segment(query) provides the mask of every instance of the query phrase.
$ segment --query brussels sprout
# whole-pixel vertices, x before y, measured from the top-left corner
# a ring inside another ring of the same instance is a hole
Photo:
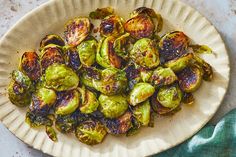
[[[128,103],[125,96],[121,95],[108,96],[106,95],[101,94],[99,97],[99,103],[100,103],[99,107],[99,111],[101,111],[106,118],[116,118],[120,116],[125,113],[125,112],[128,108]]]
[[[99,81],[93,81],[93,83],[95,87],[95,89],[106,95],[113,95],[118,94],[124,91],[126,91],[125,90],[127,86],[127,80],[125,72],[117,69],[111,68],[107,68],[109,69],[104,69],[101,73],[101,80]]]
[[[101,36],[108,37],[108,36],[112,36],[116,37],[124,33],[123,23],[121,18],[119,16],[115,15],[111,15],[106,17],[101,21],[100,28],[100,32]]]
[[[179,58],[174,59],[165,63],[164,65],[169,68],[171,68],[174,72],[178,72],[182,70],[190,64],[191,61],[192,63],[193,55],[192,53],[187,53],[189,54],[186,54]]]
[[[105,18],[105,17],[113,14],[114,12],[113,8],[109,7],[104,7],[106,8],[97,8],[95,11],[91,12],[90,11],[89,17],[92,19],[101,19]]]
[[[58,99],[55,110],[55,113],[59,115],[65,115],[69,114],[73,112],[78,108],[80,101],[79,102],[80,95],[78,91],[76,90],[72,90],[64,92],[60,98],[61,99]]]
[[[48,136],[52,141],[56,142],[58,139],[57,140],[57,135],[53,127],[49,126],[46,126],[46,132]]]
[[[43,87],[44,88],[39,88],[34,94],[33,92],[32,99],[32,103],[29,107],[30,111],[36,113],[36,114],[40,114],[44,115],[48,114],[49,111],[52,105],[56,102],[57,96],[54,90],[45,88]]]
[[[118,56],[122,57],[122,58],[127,60],[128,58],[128,53],[127,48],[128,50],[127,46],[129,45],[128,42],[130,38],[129,39],[130,34],[128,33],[126,33],[124,34],[119,37],[115,39],[113,46],[115,52]]]
[[[80,60],[82,64],[89,67],[90,66],[94,64],[96,59],[96,53],[97,45],[97,41],[94,39],[90,39],[92,40],[88,40],[84,41],[77,46],[77,52],[78,50]]]
[[[56,129],[62,133],[70,133],[74,131],[77,124],[77,121],[79,117],[78,116],[78,112],[73,112],[72,114],[64,115],[57,115],[56,119],[55,124]]]
[[[19,69],[25,73],[30,79],[34,81],[34,80],[38,80],[39,79],[41,75],[41,71],[39,57],[36,52],[26,52],[22,55]]]
[[[25,122],[29,125],[30,125],[30,127],[36,128],[42,126],[52,126],[53,124],[53,120],[49,117],[52,115],[46,115],[48,116],[43,115],[28,111],[26,114]]]
[[[93,112],[96,111],[99,105],[99,103],[97,99],[95,94],[87,89],[86,90],[83,86],[83,88],[79,88],[79,92],[81,93],[81,100],[82,100],[81,104],[79,108],[82,113],[88,114]]]
[[[137,83],[132,90],[129,95],[129,103],[134,106],[135,106],[140,103],[145,101],[146,100],[151,96],[152,96],[155,91],[155,88],[151,85],[148,83]]]
[[[115,67],[116,68],[121,68],[122,64],[122,58],[118,56],[114,50],[113,46],[115,39],[113,36],[110,36],[106,38],[100,40],[99,43],[96,55],[96,60],[98,64],[105,68]]]
[[[60,47],[56,45],[48,45],[42,49],[40,57],[42,69],[44,71],[51,65],[55,63],[62,64],[66,63],[65,62],[63,56],[63,52],[61,48],[62,47]]]
[[[128,80],[128,83],[129,89],[133,89],[134,85],[140,82],[142,78],[141,78],[140,74],[140,70],[139,69],[135,67],[136,66],[132,64],[130,65],[129,65],[125,68],[126,76]]]
[[[193,50],[194,53],[201,54],[205,53],[206,54],[211,54],[212,53],[212,49],[210,48],[206,45],[190,45],[190,46]]]
[[[76,129],[76,130],[75,134],[79,141],[88,145],[94,145],[102,142],[107,133],[104,126],[98,121],[88,120],[79,125]]]
[[[95,89],[94,83],[92,82],[96,82],[96,81],[101,79],[101,72],[97,69],[90,67],[88,68],[83,68],[81,72],[80,78],[83,85],[92,89]]]
[[[133,114],[134,116],[137,120],[142,126],[148,126],[148,125],[150,121],[150,117],[151,109],[150,104],[148,99],[147,101],[145,101],[138,105],[134,107],[132,111],[133,111]]]
[[[67,44],[73,47],[77,46],[78,45],[89,35],[90,31],[91,24],[89,19],[85,17],[77,17],[79,18],[75,18],[69,21],[68,22],[65,27],[65,31],[64,33]]]
[[[166,61],[172,60],[180,57],[184,54],[185,54],[189,45],[190,40],[189,39],[183,32],[177,31],[173,31],[175,32],[168,33],[162,37],[159,43],[159,48],[160,56]]]
[[[140,72],[140,75],[143,82],[149,82],[150,79],[152,75],[153,71],[149,70],[142,69]]]
[[[14,81],[25,89],[31,91],[33,90],[33,85],[29,77],[20,71],[18,70],[13,70],[12,75],[12,80],[14,80]]]
[[[194,97],[192,93],[188,93],[184,92],[183,95],[182,102],[185,104],[190,105],[194,103]]]
[[[158,66],[160,62],[159,58],[159,54],[155,44],[151,39],[145,38],[143,38],[139,40],[134,44],[133,48],[130,53],[130,58],[137,64],[143,67],[151,69],[152,68],[154,68]]]
[[[125,31],[129,33],[130,33],[131,36],[136,39],[147,38],[149,38],[153,36],[155,30],[155,26],[152,20],[148,15],[144,14],[140,14],[128,20],[124,25]]]
[[[40,49],[41,49],[50,44],[54,44],[60,46],[65,46],[64,40],[58,35],[54,34],[50,34],[48,35],[47,35],[41,40],[40,45]]]
[[[66,50],[66,53],[67,65],[73,69],[74,71],[78,71],[80,69],[81,65],[81,63],[78,52],[77,53],[76,49],[70,48]]]
[[[132,124],[130,128],[126,133],[126,136],[132,136],[138,133],[139,133],[141,125],[139,121],[134,117],[132,116],[131,120],[131,124]]]
[[[159,86],[165,85],[169,85],[173,83],[178,79],[174,72],[169,68],[165,68],[159,67],[158,68],[154,70],[152,75],[150,79],[151,84],[153,84],[153,85],[158,87]]]
[[[179,84],[181,89],[182,90],[188,93],[190,92],[194,92],[195,91],[200,87],[202,80],[202,74],[201,70],[198,67],[194,66],[190,66],[192,67],[188,67],[184,69],[180,72],[177,75],[179,80]]]
[[[63,64],[53,64],[46,69],[45,74],[45,81],[46,85],[48,88],[52,88],[57,91],[61,91],[73,89],[77,87],[79,83],[79,78],[75,72],[70,68]]]

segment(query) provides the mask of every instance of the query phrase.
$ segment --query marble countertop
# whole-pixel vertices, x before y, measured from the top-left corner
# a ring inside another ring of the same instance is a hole
[[[202,14],[209,19],[211,23],[215,26],[222,36],[222,37],[225,42],[230,57],[231,75],[229,89],[224,100],[222,104],[213,118],[209,123],[215,123],[226,113],[236,107],[236,78],[236,70],[235,66],[236,62],[236,28],[235,30],[236,22],[236,0],[181,0],[184,2],[197,9]],[[4,35],[9,28],[17,21],[28,12],[47,1],[48,0],[0,0],[0,37]],[[48,156],[39,151],[33,149],[26,145],[21,141],[14,136],[11,132],[0,123],[0,151],[2,157],[48,157]]]

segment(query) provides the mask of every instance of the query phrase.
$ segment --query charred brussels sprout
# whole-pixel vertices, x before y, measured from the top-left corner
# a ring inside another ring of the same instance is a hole
[[[190,105],[194,103],[194,97],[192,93],[188,93],[184,92],[183,95],[182,102],[185,104]]]
[[[14,70],[12,74],[12,79],[9,85],[8,86],[8,95],[11,102],[15,105],[20,107],[24,107],[29,105],[31,101],[31,94],[33,89],[32,84],[30,79],[26,74],[25,76],[22,72]]]
[[[80,77],[82,84],[91,89],[95,89],[97,87],[93,84],[96,84],[93,82],[96,82],[101,79],[101,71],[95,68],[90,67],[88,68],[84,68],[82,69]]]
[[[70,133],[74,131],[77,124],[77,121],[79,117],[78,116],[78,112],[73,112],[73,113],[66,115],[57,115],[55,123],[55,126],[57,130],[63,133]]]
[[[48,116],[43,115],[28,111],[26,114],[25,122],[32,127],[35,128],[42,126],[51,126],[53,125],[53,121],[52,117],[54,116],[50,115],[46,115]]]
[[[128,103],[125,96],[121,95],[108,96],[101,94],[99,97],[99,102],[100,104],[99,109],[103,114],[106,118],[116,118],[120,116],[125,113],[125,112],[128,108]]]
[[[119,16],[115,15],[111,15],[106,17],[101,21],[100,28],[100,32],[101,36],[108,37],[108,36],[112,36],[116,37],[124,33],[124,30],[122,20]]]
[[[159,54],[155,44],[151,39],[145,38],[143,38],[139,40],[134,44],[133,48],[130,53],[130,58],[137,64],[143,67],[151,69],[152,68],[154,68],[158,66],[160,62],[159,58]]]
[[[79,141],[88,145],[94,145],[102,142],[107,133],[104,126],[98,121],[88,120],[79,125],[76,129],[75,134]]]
[[[178,79],[174,72],[169,68],[164,68],[160,67],[156,69],[153,72],[152,76],[150,78],[151,85],[152,83],[153,85],[158,87],[159,86],[165,85],[169,85],[173,83]]]
[[[42,49],[40,56],[41,64],[43,72],[44,71],[51,65],[55,63],[62,64],[66,63],[65,62],[63,55],[63,51],[62,51],[61,47],[60,47],[56,45],[48,45]]]
[[[41,75],[41,69],[40,64],[39,57],[36,52],[26,52],[22,55],[19,69],[25,73],[30,79],[34,81],[39,79]]]
[[[64,33],[66,41],[70,46],[74,47],[78,45],[89,35],[90,31],[91,24],[89,19],[84,17],[79,17],[71,20],[67,23],[65,27],[65,31]]]
[[[73,89],[77,87],[79,83],[79,78],[75,72],[70,68],[63,64],[54,64],[50,66],[46,69],[45,76],[45,81],[46,85],[48,88],[52,88],[57,91],[61,91]]]
[[[106,95],[113,95],[118,94],[124,91],[126,91],[125,90],[127,86],[127,80],[125,72],[117,69],[111,68],[107,68],[109,69],[104,69],[101,73],[101,80],[99,81],[93,81],[94,86],[95,84],[95,89],[96,89],[102,93]]]
[[[150,79],[153,73],[153,71],[151,70],[147,70],[143,69],[140,71],[140,75],[143,82],[149,82]]]
[[[129,95],[129,103],[134,106],[135,106],[140,103],[145,101],[146,100],[151,96],[152,96],[155,91],[155,88],[151,85],[148,83],[137,83],[131,91]]]
[[[89,67],[95,63],[96,57],[97,41],[94,39],[90,39],[92,40],[88,40],[84,41],[77,46],[77,52],[78,50],[80,60],[82,64],[88,67]]]
[[[190,40],[189,39],[184,33],[179,31],[175,31],[167,34],[162,37],[159,43],[159,48],[160,56],[166,61],[172,60],[180,57],[184,54],[185,54],[189,45]]]
[[[202,74],[201,70],[198,67],[194,66],[190,66],[192,67],[188,67],[183,70],[177,74],[179,82],[180,87],[183,91],[188,92],[193,92],[197,90],[200,86],[202,81]]]
[[[105,68],[115,67],[116,68],[121,68],[122,64],[122,58],[118,56],[114,50],[113,46],[115,39],[113,36],[110,36],[106,38],[100,40],[99,43],[96,56],[96,60],[98,64]]]
[[[104,7],[106,8],[97,8],[95,11],[91,12],[90,11],[89,17],[92,19],[102,19],[108,16],[108,15],[112,15],[114,12],[113,8],[109,7]]]
[[[122,58],[127,60],[128,58],[128,49],[127,51],[129,44],[129,42],[128,44],[130,37],[129,39],[130,34],[128,33],[126,33],[124,34],[119,37],[115,39],[113,46],[115,52],[118,56],[122,57]]]
[[[133,89],[134,85],[140,82],[142,79],[140,75],[140,69],[136,68],[135,65],[131,64],[129,65],[125,68],[126,76],[128,80],[128,85],[129,89]]]
[[[65,46],[65,44],[62,38],[59,36],[55,34],[51,34],[47,35],[42,39],[40,43],[40,47],[41,49],[50,44],[54,44],[60,46]]]
[[[79,99],[80,95],[78,91],[76,90],[69,90],[71,91],[67,91],[61,94],[63,95],[61,96],[60,97],[57,101],[56,107],[55,109],[55,113],[58,115],[66,115],[71,113],[75,111],[78,107],[80,102]]]
[[[99,103],[97,99],[95,94],[87,89],[85,88],[80,88],[79,91],[81,95],[81,100],[82,100],[81,104],[79,108],[82,113],[88,114],[93,112],[96,111],[99,105]]]
[[[150,121],[151,107],[149,101],[149,100],[146,101],[134,107],[133,112],[134,117],[136,118],[139,123],[141,123],[142,126],[148,126],[148,125]]]
[[[76,49],[70,48],[66,50],[66,55],[67,65],[73,69],[73,70],[77,72],[80,68],[81,66],[81,62],[79,56],[79,55]]]

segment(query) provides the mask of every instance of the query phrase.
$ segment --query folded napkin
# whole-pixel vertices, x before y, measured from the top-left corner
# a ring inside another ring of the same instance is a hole
[[[155,157],[236,157],[236,108],[225,115],[215,126],[211,125],[207,125],[191,138],[183,143],[177,146],[162,153],[152,156]]]

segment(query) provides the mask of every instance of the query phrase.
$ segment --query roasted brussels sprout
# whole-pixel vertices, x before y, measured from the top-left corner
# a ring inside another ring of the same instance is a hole
[[[106,8],[97,8],[95,11],[91,12],[90,11],[89,17],[92,19],[102,19],[108,16],[113,14],[114,12],[113,8],[109,7],[104,7]]]
[[[182,102],[185,104],[190,105],[194,103],[194,97],[192,93],[188,93],[184,92],[183,95]]]
[[[51,126],[46,126],[46,133],[51,140],[55,142],[58,140],[57,137],[57,135],[53,127]]]
[[[101,71],[95,68],[90,67],[86,67],[82,69],[80,77],[82,84],[91,89],[95,89],[96,88],[95,83],[101,79]]]
[[[67,48],[66,51],[66,64],[70,67],[75,71],[77,72],[80,68],[81,66],[81,62],[79,56],[79,55],[76,49],[72,48]]]
[[[139,133],[141,125],[139,121],[133,116],[131,118],[131,124],[132,124],[130,128],[126,133],[126,136],[132,136],[138,133]]]
[[[109,68],[102,70],[101,75],[101,80],[99,81],[93,81],[93,83],[95,87],[95,89],[106,95],[113,95],[118,94],[126,90],[127,84],[128,82],[126,77],[126,73],[123,71],[116,69],[112,68]]]
[[[80,60],[82,64],[88,67],[89,67],[95,63],[96,57],[97,41],[94,39],[90,39],[92,40],[87,40],[80,43],[77,47],[77,52],[78,50]]]
[[[156,68],[159,64],[160,63],[159,54],[155,44],[151,39],[147,38],[143,38],[139,40],[134,44],[133,48],[130,53],[130,58],[137,64],[141,66],[149,69]]]
[[[32,84],[30,78],[26,75],[19,71],[15,70],[14,70],[12,74],[12,79],[8,86],[8,92],[9,100],[15,105],[20,107],[24,107],[29,105],[31,101],[31,94],[33,90]]]
[[[28,111],[26,114],[25,122],[32,127],[35,128],[42,126],[52,126],[53,124],[52,115],[46,115],[48,116],[38,114],[33,112]]]
[[[65,46],[64,40],[58,35],[54,34],[51,34],[47,35],[41,40],[40,45],[40,49],[42,49],[46,46],[50,44],[54,44],[60,46]]]
[[[168,33],[162,37],[159,43],[159,48],[160,56],[166,61],[172,60],[180,57],[185,54],[189,45],[190,40],[189,39],[183,32],[177,31],[173,31],[175,32]]]
[[[179,85],[182,91],[187,92],[187,93],[196,91],[200,86],[202,81],[202,73],[200,69],[196,66],[190,66],[192,67],[188,67],[184,69],[180,72],[177,74],[179,82]]]
[[[60,47],[56,45],[48,45],[42,49],[40,56],[41,64],[43,72],[51,65],[55,63],[62,64],[66,63],[65,62],[63,55],[63,51],[62,51],[61,47]]]
[[[114,50],[113,46],[115,39],[113,36],[110,36],[106,38],[100,40],[99,43],[96,56],[96,60],[98,64],[105,68],[115,67],[116,68],[121,68],[122,64],[122,58],[118,56]]]
[[[37,90],[32,96],[32,104],[29,106],[30,112],[34,112],[34,113],[43,115],[47,115],[52,105],[56,102],[57,96],[54,90],[50,89],[48,89],[43,87],[38,89]]]
[[[101,36],[108,37],[108,36],[112,36],[116,37],[124,33],[124,29],[122,20],[119,16],[115,15],[111,15],[106,17],[101,21],[100,28],[100,32]]]
[[[158,87],[164,85],[169,85],[173,83],[178,79],[174,72],[169,68],[165,68],[159,67],[158,68],[154,70],[149,80],[150,80],[151,84]]]
[[[91,120],[87,120],[79,125],[76,129],[75,134],[79,141],[88,145],[94,145],[102,142],[107,133],[105,128],[99,121]]]
[[[178,85],[173,85],[171,86],[166,86],[162,87],[153,95],[151,103],[153,110],[159,114],[165,114],[169,113],[175,109],[179,106],[182,99],[182,95],[183,95],[181,90],[180,89]]]
[[[53,64],[46,69],[45,74],[45,82],[47,87],[50,88],[51,88],[57,91],[61,91],[73,89],[77,87],[79,83],[79,78],[75,72],[70,68],[63,64]]]
[[[127,60],[128,56],[128,50],[127,50],[129,45],[128,42],[130,38],[129,39],[130,34],[128,33],[126,33],[124,34],[119,37],[115,39],[113,46],[115,52],[118,56],[122,57],[122,58]]]
[[[78,118],[79,118],[78,115],[79,115],[78,112],[73,112],[73,113],[66,115],[57,115],[55,123],[55,126],[57,130],[63,133],[70,133],[74,131],[77,124]]]
[[[99,103],[100,103],[99,107],[99,111],[101,111],[106,118],[116,118],[120,116],[125,113],[125,112],[128,108],[128,103],[125,96],[123,95],[117,95],[109,96],[101,94],[99,97]]]
[[[62,94],[57,101],[55,109],[55,113],[58,115],[65,115],[70,114],[75,111],[78,107],[80,103],[79,98],[80,100],[80,93],[76,90],[69,90],[71,91],[67,91],[63,93]]]
[[[79,18],[75,18],[69,21],[68,22],[65,27],[65,31],[64,33],[67,44],[73,47],[77,46],[78,45],[89,35],[90,31],[91,24],[89,19],[85,17],[77,17]]]
[[[151,96],[152,96],[155,91],[155,88],[151,85],[148,83],[137,83],[131,91],[129,95],[129,103],[134,106],[135,106],[140,103],[145,101],[146,100]]]
[[[81,100],[82,100],[81,104],[79,108],[82,114],[83,113],[88,114],[93,112],[96,111],[99,105],[99,103],[97,99],[95,94],[89,90],[83,87],[78,89],[80,90],[79,91],[81,95]]]
[[[150,121],[151,108],[149,100],[148,100],[146,101],[145,101],[138,105],[134,107],[132,111],[133,111],[133,114],[134,116],[137,120],[142,126],[148,126],[148,125]]]
[[[150,78],[152,77],[153,71],[152,70],[148,70],[142,69],[140,72],[140,76],[143,82],[149,82]]]
[[[129,65],[125,68],[126,76],[128,80],[128,88],[129,86],[128,90],[131,89],[133,89],[134,85],[140,82],[141,82],[142,79],[140,73],[140,69],[136,68],[135,65],[131,64]]]
[[[22,55],[19,69],[25,73],[30,79],[34,81],[39,79],[41,75],[41,69],[40,64],[39,57],[36,52],[26,52]]]
[[[212,49],[210,48],[206,45],[190,45],[190,46],[193,50],[194,53],[201,54],[205,53],[206,54],[211,54],[212,53]]]
[[[193,55],[192,53],[190,53],[183,55],[183,56],[169,61],[164,64],[166,67],[171,68],[174,72],[178,72],[182,70],[190,64],[191,61],[192,63]]]

